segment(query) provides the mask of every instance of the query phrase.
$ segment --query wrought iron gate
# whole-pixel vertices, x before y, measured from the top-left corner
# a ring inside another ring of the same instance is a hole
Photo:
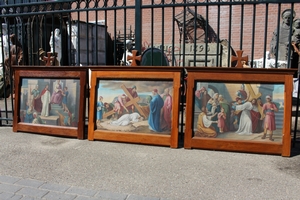
[[[162,52],[161,57],[154,59],[161,59],[161,64],[166,57],[170,66],[231,67],[236,64],[231,61],[231,56],[236,54],[236,50],[242,50],[244,55],[248,56],[249,62],[244,64],[251,67],[272,68],[286,67],[291,68],[298,68],[298,58],[292,45],[294,32],[297,32],[296,24],[300,10],[300,3],[295,0],[163,0],[94,0],[84,1],[80,0],[56,1],[21,0],[0,1],[2,27],[0,25],[1,37],[1,74],[3,80],[9,79],[4,85],[10,84],[8,88],[3,90],[0,102],[1,110],[0,125],[12,125],[12,112],[14,108],[13,93],[13,74],[10,70],[10,66],[5,65],[6,59],[11,58],[10,46],[12,42],[8,39],[11,34],[15,34],[22,46],[23,60],[22,65],[45,65],[40,58],[40,52],[56,52],[56,47],[51,49],[50,40],[54,43],[55,39],[51,37],[51,33],[57,28],[60,32],[61,59],[58,64],[75,68],[81,65],[121,65],[123,57],[127,57],[126,46],[130,42],[141,55],[144,51],[155,48]],[[280,33],[280,27],[283,22],[284,13],[288,10],[294,10],[293,16],[288,19],[286,53],[286,60],[280,60],[277,55],[281,52],[279,35],[273,44],[279,47],[271,50],[271,43],[274,33]],[[271,58],[275,62],[270,62]]]

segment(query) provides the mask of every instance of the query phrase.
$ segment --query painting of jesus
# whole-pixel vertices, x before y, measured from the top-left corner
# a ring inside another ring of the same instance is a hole
[[[35,112],[37,117],[40,118],[43,123],[39,123],[42,125],[62,126],[69,127],[77,127],[78,125],[79,101],[80,85],[79,79],[59,79],[59,80],[52,78],[23,78],[22,80],[21,91],[28,91],[31,93],[26,98],[22,98],[20,102],[20,106],[21,120],[29,124],[33,124],[33,119],[28,120],[28,115],[25,113],[29,111]],[[26,106],[25,108],[21,108],[24,103]],[[40,107],[36,106],[39,105],[40,103]],[[35,122],[38,123],[37,119]],[[39,104],[37,103],[39,99]],[[32,109],[27,109],[32,107]]]
[[[246,140],[273,142],[281,142],[282,140],[283,115],[284,111],[284,84],[267,84],[233,83],[211,82],[203,82],[199,81],[196,84],[194,99],[194,134],[195,137],[210,137],[227,139]],[[205,110],[205,120],[210,122],[209,127],[205,127],[203,116]],[[208,130],[208,129],[213,130],[214,134],[204,133],[200,130]],[[205,96],[202,91],[206,91]],[[205,98],[205,102],[203,102],[204,96]]]
[[[171,131],[172,109],[173,81],[144,81],[138,80],[134,81],[120,80],[99,80],[97,87],[97,100],[101,95],[103,103],[103,116],[101,121],[97,120],[97,130],[106,130],[149,133],[170,135]]]

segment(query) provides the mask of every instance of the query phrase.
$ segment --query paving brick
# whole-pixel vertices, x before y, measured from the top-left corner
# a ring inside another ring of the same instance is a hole
[[[50,192],[46,194],[43,198],[43,199],[52,200],[73,200],[75,199],[77,195],[69,194],[58,192],[50,191]]]
[[[22,178],[13,177],[9,176],[5,176],[1,175],[3,176],[0,175],[0,183],[8,183],[12,184],[20,180]]]
[[[19,186],[10,184],[2,184],[4,183],[0,184],[0,191],[2,192],[15,193],[23,188],[21,187],[23,186]]]
[[[148,197],[136,195],[129,195],[127,199],[125,200],[159,200],[159,198],[153,197]]]
[[[101,199],[92,197],[82,196],[78,196],[74,199],[77,200],[103,200]]]
[[[24,196],[19,200],[42,200],[39,198],[32,197]]]
[[[64,192],[68,190],[71,187],[69,186],[59,184],[51,183],[45,183],[39,187],[41,188],[39,189],[44,189],[52,191],[60,192]]]
[[[97,198],[107,199],[114,200],[124,200],[126,199],[128,195],[127,194],[117,193],[106,191],[102,191],[98,192],[95,196]]]
[[[24,199],[24,197],[20,195],[15,195],[8,200],[26,200],[28,199]]]
[[[37,188],[44,184],[46,182],[30,179],[22,179],[15,183],[17,185],[21,185],[29,187],[33,187]]]
[[[15,195],[12,193],[3,192],[1,193],[0,194],[0,199],[9,199]]]
[[[16,194],[21,195],[32,197],[41,198],[46,195],[49,191],[35,188],[27,187],[25,187],[23,188],[16,193]]]
[[[97,192],[98,191],[87,189],[86,189],[78,187],[73,187],[69,188],[66,192],[67,193],[79,195],[93,197]]]

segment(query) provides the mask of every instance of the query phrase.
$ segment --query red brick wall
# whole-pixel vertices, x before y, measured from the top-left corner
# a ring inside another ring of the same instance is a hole
[[[242,50],[244,50],[244,55],[248,55],[251,60],[251,49],[254,41],[254,60],[263,57],[264,53],[264,43],[267,42],[266,50],[269,50],[269,45],[273,32],[278,25],[278,4],[269,4],[268,9],[269,10],[268,19],[267,38],[265,38],[265,23],[266,4],[261,4],[256,6],[256,12],[254,13],[254,5],[244,5],[244,20],[242,30],[241,27],[241,14],[242,6],[240,5],[232,6],[231,27],[229,27],[229,6],[220,6],[220,10],[218,10],[218,6],[209,6],[208,13],[208,18],[210,26],[217,32],[218,22],[218,11],[220,11],[220,22],[219,39],[229,39],[234,50],[239,50],[242,42]],[[151,45],[152,39],[154,44],[157,45],[162,44],[162,33],[164,33],[164,44],[172,44],[172,33],[175,32],[174,43],[179,47],[179,31],[176,22],[172,22],[174,18],[173,13],[173,8],[165,8],[163,17],[161,8],[154,9],[153,20],[151,14],[151,9],[143,9],[142,26],[142,32],[143,30],[142,40],[143,46]],[[125,12],[124,10],[116,10],[116,31],[124,32],[125,26],[124,18]],[[133,32],[135,29],[135,9],[126,9],[126,28],[128,31],[131,26]],[[107,11],[107,19],[108,31],[113,38],[114,35],[114,11]],[[199,6],[196,12],[206,18],[206,6]],[[300,3],[296,3],[294,9],[297,14],[295,18],[300,17]],[[89,11],[89,21],[95,21],[96,11]],[[281,7],[280,13],[287,8],[291,8],[291,4],[282,4]],[[98,11],[98,20],[104,20],[104,11]],[[80,17],[80,21],[86,21],[86,12],[81,12]],[[183,7],[177,7],[175,10],[175,15],[179,14],[183,9]],[[134,5],[134,0],[127,0],[126,5]],[[72,18],[78,20],[77,14],[73,13]],[[253,15],[256,15],[255,24],[253,25]],[[149,0],[142,1],[144,5],[148,4]],[[253,27],[255,28],[255,32],[254,39],[252,33]],[[162,17],[164,18],[164,27],[162,27]],[[239,38],[243,30],[243,39]],[[230,28],[231,32],[231,37],[228,36]],[[189,7],[194,10],[195,10],[195,7]],[[153,30],[151,28],[153,22]]]

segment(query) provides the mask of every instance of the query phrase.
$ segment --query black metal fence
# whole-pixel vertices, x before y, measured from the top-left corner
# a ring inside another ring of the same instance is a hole
[[[78,1],[70,0],[62,1],[16,0],[0,0],[1,38],[0,58],[1,66],[1,98],[0,102],[1,106],[0,119],[1,125],[11,125],[13,107],[13,73],[10,65],[43,65],[49,65],[72,66],[76,67],[94,65],[131,65],[127,57],[135,49],[143,56],[140,65],[192,66],[199,67],[234,67],[238,64],[234,57],[242,57],[243,67],[262,68],[298,68],[299,57],[298,50],[300,39],[300,19],[297,18],[300,12],[300,3],[295,0],[138,0],[100,0]],[[55,60],[50,60],[51,56],[56,56]]]

